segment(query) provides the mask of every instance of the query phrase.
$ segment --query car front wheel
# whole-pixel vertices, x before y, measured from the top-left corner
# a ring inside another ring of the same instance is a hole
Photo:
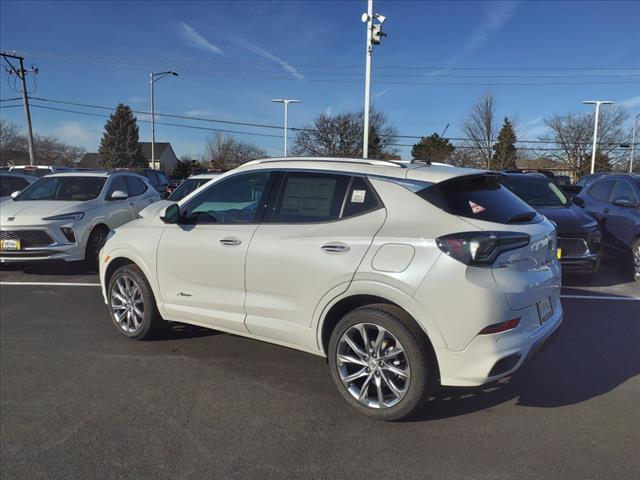
[[[380,420],[399,420],[417,411],[427,398],[434,383],[433,367],[424,335],[407,314],[396,306],[378,304],[357,308],[343,317],[334,330],[329,343],[329,361],[332,377],[343,397],[361,413]]]
[[[632,249],[633,261],[633,268],[634,278],[636,282],[640,282],[640,238],[634,242]]]
[[[109,306],[112,320],[120,332],[132,339],[141,340],[151,338],[160,333],[167,324],[161,317],[157,309],[154,295],[143,273],[137,266],[129,264],[116,269],[109,282],[108,291]]]

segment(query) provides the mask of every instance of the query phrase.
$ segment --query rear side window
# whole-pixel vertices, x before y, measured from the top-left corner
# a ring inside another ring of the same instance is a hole
[[[124,175],[120,175],[115,177],[112,182],[108,192],[107,197],[108,199],[116,191],[121,191],[130,196],[125,179]]]
[[[159,185],[168,185],[169,183],[169,181],[164,172],[157,171],[155,172],[158,177],[159,181]]]
[[[324,222],[339,219],[346,190],[350,181],[350,177],[343,175],[339,175],[319,173],[288,173],[285,177],[276,202],[276,207],[272,222],[295,223]]]
[[[633,203],[637,202],[636,196],[634,191],[630,184],[624,180],[618,180],[612,192],[611,198],[613,201],[621,199],[627,200]]]
[[[342,218],[346,218],[366,213],[381,207],[381,204],[375,192],[370,185],[368,181],[361,177],[353,177],[346,196],[342,214]]]
[[[147,187],[144,182],[140,179],[133,176],[126,176],[126,182],[129,192],[129,196],[135,196],[143,194],[147,189]]]
[[[496,223],[526,223],[539,221],[540,217],[530,206],[507,189],[499,184],[496,175],[475,175],[451,179],[419,191],[417,194],[429,202],[453,215]]]
[[[599,181],[593,184],[589,190],[589,195],[596,199],[601,201],[608,202],[610,197],[611,192],[616,181],[610,180],[602,180],[604,181]]]

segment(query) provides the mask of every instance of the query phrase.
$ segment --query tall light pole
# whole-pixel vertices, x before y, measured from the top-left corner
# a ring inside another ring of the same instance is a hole
[[[588,101],[582,101],[583,104],[596,104],[594,127],[594,131],[592,153],[591,174],[595,173],[595,164],[597,147],[598,125],[599,121],[599,117],[600,105],[605,105],[612,104],[615,102],[609,101],[592,100]]]
[[[156,169],[155,152],[155,113],[154,90],[154,84],[159,80],[169,75],[178,76],[178,73],[171,71],[164,71],[166,72],[152,73],[149,74],[150,80],[151,102],[151,131],[152,135],[151,148],[151,156],[152,168]]]
[[[367,24],[366,33],[366,57],[365,80],[364,112],[363,139],[363,158],[368,158],[369,130],[370,96],[371,84],[371,66],[373,45],[380,45],[382,36],[387,36],[382,31],[381,27],[387,17],[373,12],[373,0],[368,0],[368,8],[366,13],[363,13],[361,18],[362,22]],[[379,23],[373,24],[374,17]]]
[[[273,99],[272,102],[276,103],[280,103],[284,104],[284,153],[283,157],[287,157],[287,147],[288,125],[288,105],[291,103],[301,103],[301,100],[291,99]]]
[[[633,172],[634,150],[636,135],[636,130],[638,118],[640,117],[640,114],[636,114],[634,118],[631,148],[630,154],[629,165],[629,172],[631,173]]]

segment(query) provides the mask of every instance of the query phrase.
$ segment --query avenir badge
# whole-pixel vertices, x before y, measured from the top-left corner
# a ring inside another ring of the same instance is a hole
[[[477,215],[485,211],[486,209],[482,206],[472,201],[468,201],[468,203],[473,213]]]

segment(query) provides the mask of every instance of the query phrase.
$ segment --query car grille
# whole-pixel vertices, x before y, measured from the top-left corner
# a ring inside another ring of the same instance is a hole
[[[584,257],[589,255],[589,249],[587,244],[584,239],[576,238],[557,238],[557,245],[562,251],[562,258],[579,258]]]
[[[4,240],[11,239],[20,239],[23,248],[30,248],[45,247],[54,243],[53,239],[43,230],[0,230],[0,239]]]

